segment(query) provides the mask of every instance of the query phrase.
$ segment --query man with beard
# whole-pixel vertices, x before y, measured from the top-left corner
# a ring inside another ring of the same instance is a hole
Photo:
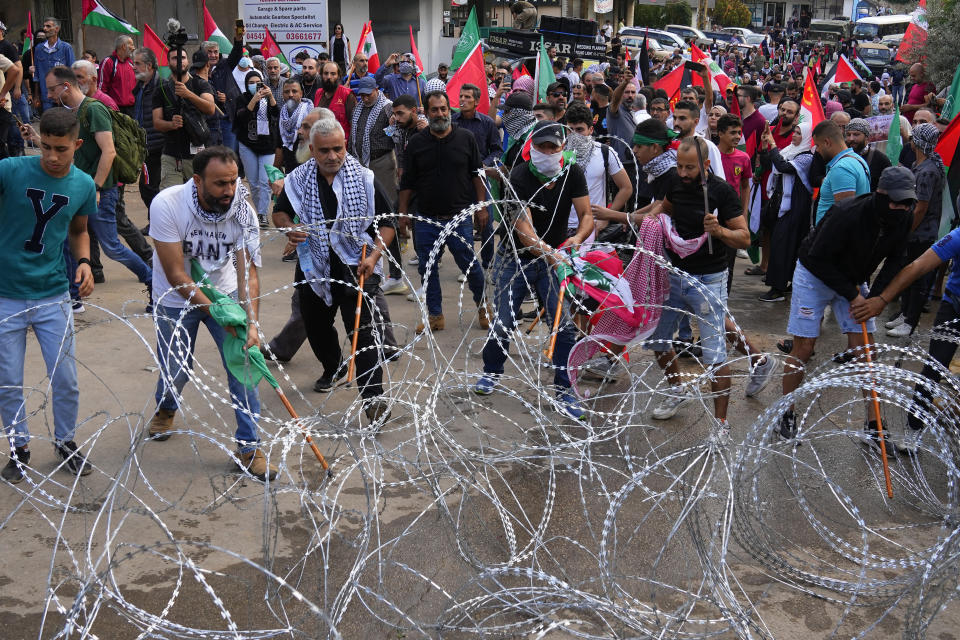
[[[269,87],[274,96],[275,101],[280,105],[283,101],[283,85],[284,81],[281,75],[281,63],[277,57],[271,57],[265,60],[265,66],[266,74],[265,85]]]
[[[751,86],[741,86],[736,87],[736,97],[741,113],[742,131],[746,146],[745,151],[753,158],[760,143],[760,139],[767,122],[756,109],[754,103],[758,97],[758,88]]]
[[[697,318],[700,332],[703,365],[711,371],[711,388],[714,395],[714,414],[716,421],[710,431],[709,443],[723,446],[729,441],[730,428],[726,418],[729,400],[730,372],[726,360],[725,320],[727,295],[726,284],[729,251],[749,246],[749,233],[736,192],[724,179],[712,173],[706,177],[708,206],[705,212],[700,161],[701,157],[705,169],[711,168],[712,160],[708,159],[707,140],[701,137],[686,137],[677,150],[677,170],[668,180],[662,208],[673,220],[678,234],[685,239],[696,239],[706,232],[713,242],[706,242],[695,252],[682,259],[667,248],[667,255],[679,272],[670,274],[670,294],[655,332],[648,342],[671,387],[663,401],[652,413],[652,418],[661,420],[670,418],[694,396],[682,386],[677,358],[673,350],[673,337],[685,310]]]
[[[619,157],[629,181],[631,189],[628,199],[621,204],[631,210],[636,208],[636,198],[629,198],[637,189],[638,174],[632,150],[632,140],[636,125],[633,118],[633,109],[637,94],[636,85],[633,80],[633,74],[629,69],[625,69],[622,75],[620,84],[614,90],[607,114],[607,127],[609,135],[609,144]],[[607,206],[605,201],[602,205]]]
[[[647,110],[650,115],[650,117],[656,119],[665,124],[670,116],[669,102],[665,99],[661,97],[656,97],[651,101]]]
[[[161,370],[155,393],[157,409],[148,427],[148,436],[155,441],[164,441],[171,437],[178,405],[177,400],[189,378],[189,370],[200,324],[206,326],[225,363],[224,344],[228,332],[236,336],[236,327],[222,327],[211,313],[211,302],[190,275],[193,261],[197,261],[217,290],[237,300],[246,312],[246,341],[242,350],[261,345],[258,329],[260,246],[258,219],[238,175],[238,159],[231,149],[221,146],[214,146],[197,153],[193,165],[197,172],[189,182],[163,190],[154,200],[150,232],[156,246],[153,271],[158,344],[157,352]],[[242,470],[262,482],[275,479],[277,471],[258,446],[260,440],[255,419],[261,413],[258,389],[245,387],[225,364],[231,403],[235,406],[237,452],[233,458]]]
[[[355,325],[358,278],[364,277],[363,289],[365,302],[360,310],[355,369],[366,416],[375,430],[390,417],[389,405],[383,398],[382,374],[373,328],[373,301],[377,296],[381,282],[380,246],[374,243],[369,234],[375,215],[375,190],[373,173],[348,154],[343,129],[335,119],[320,118],[310,130],[310,149],[313,157],[289,175],[274,208],[273,221],[278,228],[286,228],[290,242],[298,245],[298,265],[295,277],[300,298],[300,306],[311,347],[324,368],[324,377],[329,385],[345,373],[349,364],[342,361],[340,351],[330,346],[339,344],[334,327],[335,315],[339,312],[346,332],[352,332]]]
[[[299,150],[308,146],[298,133],[312,107],[312,103],[303,97],[302,90],[298,81],[294,79],[289,79],[283,82],[283,103],[280,110],[279,119],[280,148],[278,149],[279,161],[275,161],[275,166],[283,166],[284,172],[288,174],[309,158],[299,159]]]
[[[42,29],[46,37],[33,48],[34,66],[33,81],[39,92],[36,108],[41,111],[56,105],[54,100],[47,94],[44,80],[50,70],[57,66],[63,66],[70,67],[75,60],[74,50],[70,44],[59,38],[61,24],[59,20],[52,17],[44,18]]]
[[[913,174],[904,167],[889,167],[882,173],[877,192],[847,198],[834,205],[802,243],[794,275],[790,315],[787,331],[794,336],[792,348],[783,369],[783,395],[791,394],[803,381],[805,365],[813,353],[820,330],[825,308],[831,305],[834,317],[846,335],[849,349],[863,348],[864,342],[861,325],[852,319],[851,308],[860,308],[868,295],[867,282],[883,260],[884,265],[874,284],[890,282],[905,248],[913,219],[911,211],[916,200]],[[880,451],[875,405],[867,402],[867,415],[863,443]],[[796,439],[798,432],[797,420],[792,406],[781,417],[779,435],[785,439]],[[824,136],[821,126],[834,124],[823,121],[813,131],[819,153]],[[867,324],[867,340],[872,343],[871,333],[876,329],[871,319]],[[888,456],[893,454],[892,447],[887,447]]]
[[[564,115],[566,110],[569,96],[568,88],[565,83],[555,82],[550,84],[547,88],[546,102],[554,107],[555,113],[554,121],[562,123],[565,123]]]
[[[496,316],[482,353],[484,374],[473,387],[477,395],[491,395],[504,369],[512,333],[520,316],[520,306],[527,293],[533,290],[544,304],[544,317],[553,320],[559,303],[559,283],[554,273],[555,266],[570,259],[557,250],[562,244],[577,249],[593,231],[588,187],[582,168],[564,153],[565,136],[562,125],[544,120],[533,127],[530,150],[524,153],[524,162],[516,166],[510,174],[510,181],[518,200],[530,206],[512,206],[505,216],[503,227],[511,234],[500,243],[493,269]],[[566,364],[576,338],[576,330],[567,313],[558,331],[553,357],[556,410],[576,420],[583,420],[587,414],[572,391]],[[572,207],[580,220],[575,233],[568,238],[568,217]]]
[[[204,116],[212,115],[216,108],[211,87],[205,80],[189,75],[189,62],[186,51],[181,51],[179,61],[182,74],[177,78],[178,68],[177,52],[169,53],[168,66],[171,72],[170,78],[161,82],[153,97],[153,126],[166,136],[161,158],[161,169],[160,190],[190,180],[194,174],[192,166],[192,158],[199,149],[191,143],[184,128],[182,112],[184,104],[189,103]]]
[[[368,59],[366,55],[362,53],[357,53],[354,57],[350,68],[342,83],[349,86],[350,90],[356,94],[358,83],[361,78],[368,77],[374,78],[374,74],[370,73],[368,69]]]
[[[112,120],[106,106],[85,96],[77,86],[77,77],[71,69],[57,66],[53,68],[45,78],[47,95],[50,99],[76,111],[80,122],[80,138],[83,142],[75,154],[74,162],[79,169],[92,176],[99,194],[97,212],[88,223],[95,233],[97,240],[108,257],[121,263],[137,276],[138,280],[149,287],[151,282],[151,269],[142,258],[121,243],[118,238],[116,209],[119,191],[112,170],[113,161],[116,155],[113,138]],[[70,269],[71,274],[76,267],[71,260]]]
[[[230,54],[225,57],[221,56],[217,42],[210,40],[203,43],[202,48],[206,53],[208,62],[208,71],[209,83],[216,107],[220,109],[219,127],[224,145],[231,148],[236,148],[236,139],[232,129],[232,119],[235,112],[235,101],[242,93],[234,78],[233,72],[242,56],[244,48],[243,40],[244,28],[235,28],[234,40]]]
[[[725,180],[725,173],[723,168],[722,157],[717,147],[713,142],[696,132],[700,108],[696,102],[688,101],[679,101],[674,108],[673,128],[679,139],[695,136],[704,140],[707,153],[704,157],[705,162],[709,158],[710,162],[709,171],[720,178]]]
[[[400,57],[396,54],[391,54],[385,63],[381,65],[375,75],[376,82],[385,92],[390,100],[394,100],[401,95],[409,95],[418,101],[425,100],[427,91],[424,78],[415,76],[415,64],[409,56]],[[394,73],[388,73],[396,65],[398,70]]]
[[[77,88],[87,97],[98,100],[110,109],[114,111],[118,111],[118,106],[114,99],[97,88],[97,68],[95,64],[84,59],[74,61],[71,67],[77,79]]]
[[[350,89],[340,84],[340,76],[339,67],[333,62],[327,62],[322,65],[320,88],[310,97],[304,90],[304,97],[313,100],[314,106],[330,109],[348,136],[348,141],[351,134],[351,125],[357,105],[357,98]]]
[[[828,120],[820,123],[813,129],[813,138],[817,155],[821,156],[826,166],[826,174],[820,186],[819,198],[815,216],[815,224],[819,223],[827,212],[834,204],[843,200],[870,193],[870,183],[869,168],[865,160],[846,146],[843,131],[835,122]]]
[[[300,82],[304,98],[309,100],[315,104],[315,97],[317,92],[321,86],[321,81],[318,75],[318,65],[317,60],[308,57],[303,60],[300,73],[294,77]]]
[[[866,120],[859,118],[854,118],[845,126],[845,139],[847,146],[866,161],[869,168],[870,182],[870,191],[876,191],[881,173],[892,164],[885,154],[869,147],[867,143],[870,135],[870,127]]]
[[[146,170],[141,173],[139,188],[141,197],[149,213],[150,204],[158,192],[161,175],[160,163],[162,150],[164,143],[164,135],[154,127],[152,112],[153,96],[159,85],[158,61],[154,52],[145,46],[136,51],[133,57],[136,74],[137,84],[134,89],[135,102],[134,109],[134,117],[145,130],[147,145]]]
[[[127,35],[120,35],[115,39],[115,51],[101,63],[99,71],[100,84],[99,89],[112,98],[121,112],[133,118],[134,110],[134,100],[133,90],[136,83],[136,73],[131,60],[132,53],[136,48],[132,38]]]
[[[437,264],[428,264],[429,256],[441,239],[447,225],[457,225],[443,240],[443,245],[450,250],[460,270],[467,275],[467,281],[478,309],[478,324],[483,330],[489,327],[487,308],[483,305],[484,275],[474,253],[473,222],[482,229],[487,224],[488,214],[486,209],[476,209],[473,220],[458,218],[462,211],[486,199],[486,184],[479,174],[482,162],[474,136],[468,131],[452,126],[448,96],[442,92],[433,92],[425,95],[429,128],[412,136],[407,146],[399,196],[399,216],[407,217],[411,200],[416,195],[420,219],[415,220],[414,237],[421,281],[426,280],[426,303],[429,319],[418,325],[417,332],[442,330],[444,326],[441,292]]]

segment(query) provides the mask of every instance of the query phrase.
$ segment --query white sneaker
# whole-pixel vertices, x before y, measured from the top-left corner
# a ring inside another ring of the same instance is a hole
[[[74,314],[79,314],[85,312],[85,308],[82,302],[76,300],[72,302],[72,309]]]
[[[409,288],[403,280],[398,278],[388,278],[384,281],[382,289],[385,295],[396,294],[403,294],[408,292]]]
[[[714,445],[718,447],[726,447],[730,441],[730,427],[727,420],[717,420],[712,423],[710,435],[706,439],[707,444]]]
[[[910,336],[913,330],[913,327],[904,321],[904,322],[885,332],[888,337],[902,338]]]
[[[466,282],[467,278],[465,274],[462,273],[457,277],[457,281],[460,283]]]
[[[670,387],[666,393],[668,394],[652,412],[651,417],[657,420],[665,420],[673,417],[683,405],[690,401],[694,397],[683,387]]]
[[[415,302],[419,300],[421,302],[425,301],[425,287],[421,287],[421,288],[411,292],[406,297],[408,301]]]
[[[903,313],[901,313],[891,320],[890,320],[885,323],[885,329],[893,329],[903,324],[906,319]]]
[[[897,453],[909,455],[917,455],[919,443],[922,432],[922,429],[915,430],[907,426],[904,430],[903,436],[893,443]]]
[[[738,249],[737,252],[736,257],[742,259],[749,259],[749,255],[747,251],[744,249]]]
[[[770,381],[775,366],[775,362],[771,356],[765,355],[762,363],[755,366],[750,373],[748,383],[745,390],[746,397],[752,397],[759,393]]]
[[[418,255],[414,255],[408,260],[408,264],[413,265],[417,265],[418,263]]]

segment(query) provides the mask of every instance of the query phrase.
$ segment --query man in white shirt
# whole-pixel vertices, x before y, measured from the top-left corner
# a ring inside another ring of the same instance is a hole
[[[778,115],[779,103],[785,92],[784,86],[775,83],[768,86],[767,95],[768,102],[761,105],[758,109],[760,113],[768,123],[772,122]]]

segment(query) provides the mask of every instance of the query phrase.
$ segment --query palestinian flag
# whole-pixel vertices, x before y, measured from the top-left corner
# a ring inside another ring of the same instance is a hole
[[[227,56],[231,53],[233,44],[218,27],[208,9],[204,0],[202,5],[203,11],[203,16],[204,40],[216,42],[221,54]]]
[[[25,54],[32,49],[34,34],[32,24],[32,13],[28,10],[28,16],[26,32],[21,55]]]
[[[408,25],[410,38],[410,50],[414,57],[416,64],[416,75],[419,77],[424,72],[424,67],[419,53],[416,44],[412,28],[412,25]]]
[[[169,78],[172,74],[168,66],[168,48],[158,35],[151,29],[147,23],[144,22],[143,45],[151,50],[157,58],[158,62],[158,71],[162,79]]]
[[[133,25],[122,18],[105,7],[97,0],[83,0],[82,7],[82,18],[81,23],[123,33],[135,35],[141,33]]]
[[[640,326],[644,320],[642,307],[637,308],[628,282],[623,276],[623,265],[616,253],[593,250],[581,256],[574,248],[570,252],[571,263],[561,262],[555,267],[561,286],[566,287],[566,295],[575,295],[579,289],[600,303],[599,312],[611,311],[632,327]]]
[[[824,80],[820,85],[821,95],[824,95],[830,84],[840,84],[846,82],[851,82],[855,79],[863,80],[863,78],[857,71],[855,67],[846,56],[841,54],[836,62],[824,75]]]
[[[265,35],[260,47],[261,53],[264,58],[277,57],[280,61],[280,62],[289,66],[288,62],[269,30],[270,29],[265,27]]]
[[[957,213],[955,204],[960,193],[960,115],[956,115],[945,130],[941,133],[939,141],[935,149],[942,159],[945,167],[947,180],[950,196],[950,203],[955,217]]]

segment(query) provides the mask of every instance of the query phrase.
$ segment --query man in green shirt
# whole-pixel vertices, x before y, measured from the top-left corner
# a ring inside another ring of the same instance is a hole
[[[0,354],[0,417],[10,440],[10,459],[0,474],[8,483],[20,483],[29,467],[30,451],[23,393],[25,352],[28,329],[32,327],[40,346],[50,382],[55,439],[53,448],[67,470],[79,475],[88,475],[91,469],[73,441],[80,402],[74,353],[74,331],[63,246],[69,238],[70,250],[79,262],[74,280],[81,296],[91,295],[94,285],[89,263],[89,240],[86,229],[87,219],[97,212],[96,194],[92,178],[72,165],[75,153],[82,143],[78,136],[79,125],[76,115],[61,107],[45,110],[39,124],[41,154],[0,160],[0,272],[18,276],[0,279]]]
[[[116,220],[116,208],[118,200],[118,188],[113,175],[112,166],[116,153],[113,140],[111,115],[107,107],[100,102],[87,97],[78,89],[76,77],[72,69],[60,65],[50,70],[45,78],[48,97],[56,104],[60,104],[76,113],[79,121],[79,139],[81,143],[74,157],[77,168],[91,176],[99,193],[98,207],[96,213],[90,217],[89,223],[104,253],[110,258],[126,266],[149,290],[152,280],[152,269],[139,256],[119,241]]]

